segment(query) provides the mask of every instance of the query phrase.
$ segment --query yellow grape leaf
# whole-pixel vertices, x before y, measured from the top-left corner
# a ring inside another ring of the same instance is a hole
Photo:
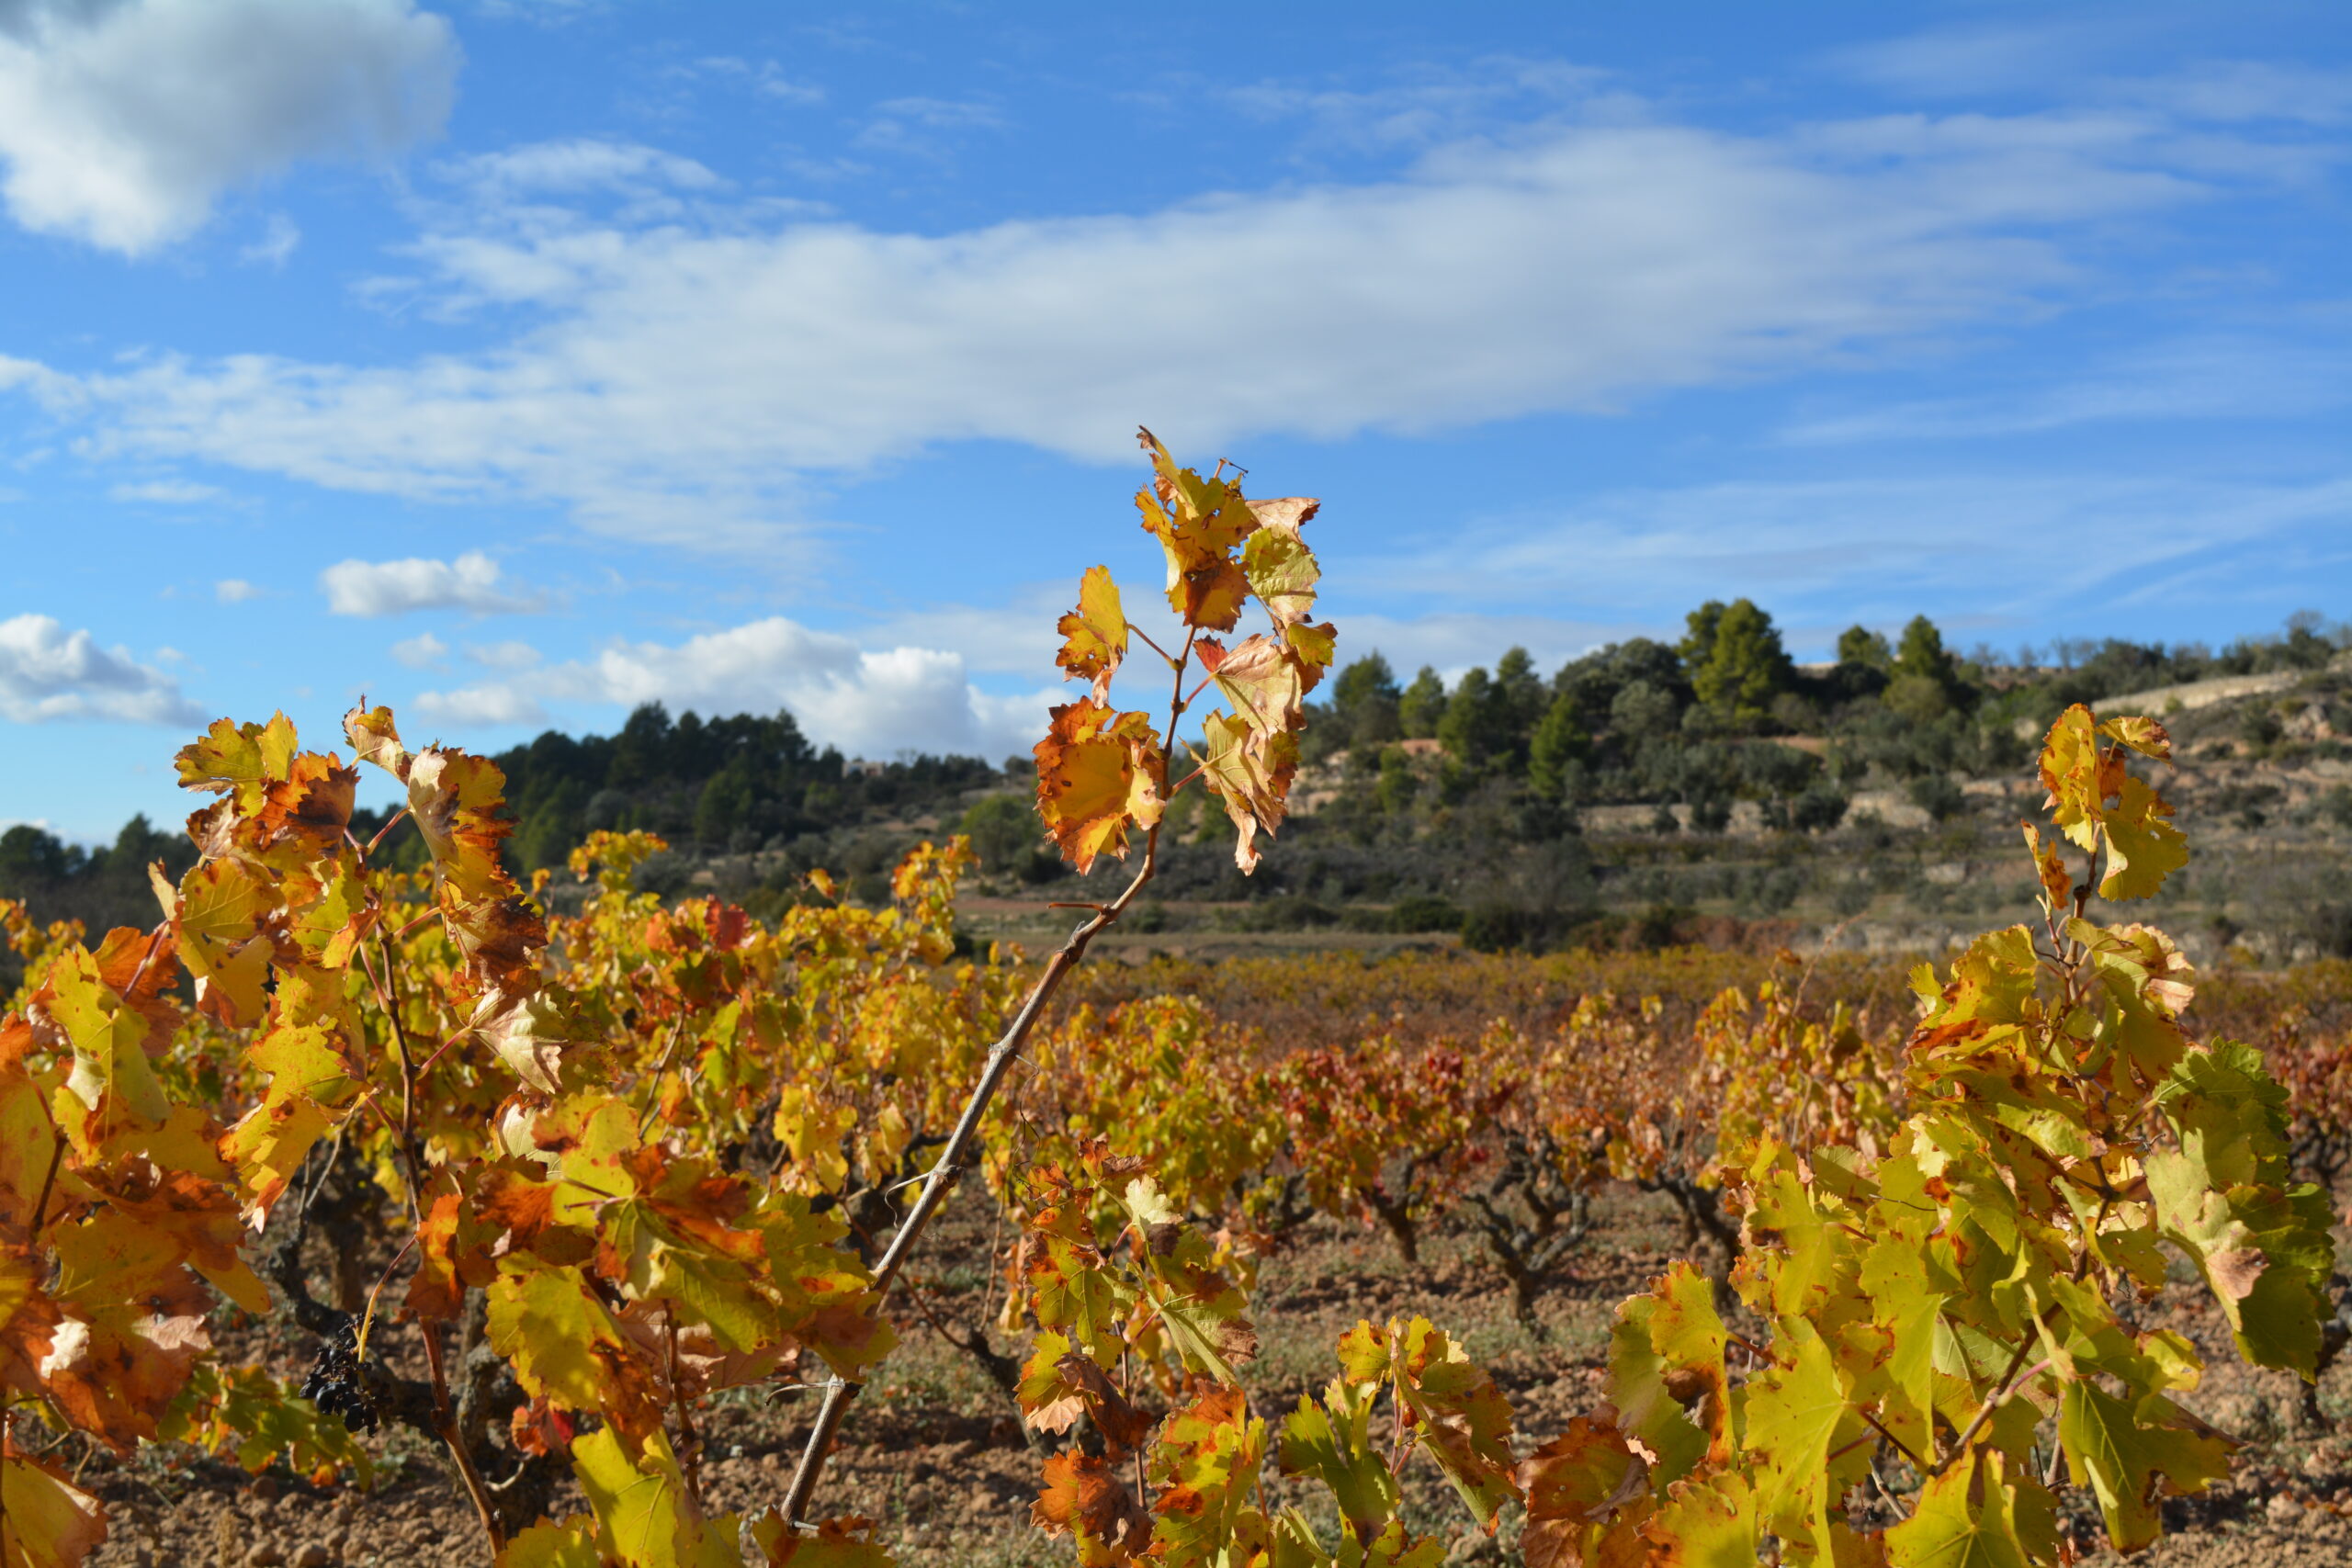
[[[345,715],[344,730],[358,760],[375,764],[406,782],[411,756],[400,740],[390,708],[380,705],[369,710],[356,706]]]
[[[1747,1383],[1745,1411],[1745,1447],[1757,1461],[1766,1525],[1785,1539],[1810,1542],[1817,1552],[1826,1548],[1832,1500],[1845,1491],[1839,1478],[1832,1474],[1828,1455],[1842,1425],[1850,1425],[1848,1396],[1826,1344],[1805,1318],[1787,1318],[1773,1347],[1776,1357],[1785,1354],[1783,1344],[1794,1347],[1793,1364],[1776,1366]],[[1848,1465],[1867,1464],[1867,1456],[1857,1453]]]
[[[534,1397],[544,1395],[566,1408],[594,1410],[604,1402],[614,1360],[626,1355],[626,1340],[607,1310],[578,1269],[508,1258],[488,1291],[488,1332],[492,1346],[514,1363],[519,1382]]]
[[[1203,775],[1223,803],[1237,829],[1236,863],[1244,873],[1254,871],[1261,855],[1254,838],[1261,828],[1271,836],[1285,817],[1287,795],[1298,764],[1296,737],[1288,733],[1266,734],[1254,729],[1246,720],[1216,712],[1203,722],[1206,749],[1202,758]]]
[[[1251,636],[1228,649],[1213,637],[1199,638],[1194,646],[1202,667],[1238,715],[1260,733],[1273,733],[1301,728],[1306,685],[1298,660],[1283,644],[1261,634]]]
[[[1259,525],[1243,548],[1242,568],[1249,583],[1278,626],[1286,627],[1302,621],[1312,612],[1320,567],[1300,536],[1303,525],[1316,514],[1320,502],[1311,498],[1282,498],[1248,503]]]
[[[599,1544],[628,1568],[741,1568],[733,1517],[707,1520],[692,1499],[665,1433],[658,1426],[646,1437],[634,1463],[616,1433],[608,1427],[575,1439],[572,1448],[574,1472],[597,1517]]]
[[[1676,1483],[1668,1488],[1657,1509],[1643,1527],[1643,1534],[1653,1543],[1650,1568],[1753,1568],[1758,1560],[1758,1532],[1754,1496],[1746,1477],[1736,1471],[1724,1471]]]
[[[1284,1419],[1280,1451],[1280,1469],[1286,1475],[1312,1474],[1324,1483],[1359,1540],[1371,1540],[1395,1517],[1400,1500],[1399,1487],[1384,1457],[1374,1449],[1368,1431],[1376,1387],[1343,1377],[1332,1381],[1321,1404],[1303,1394],[1295,1410]],[[1342,1357],[1349,1353],[1349,1341],[1342,1339]]]
[[[1168,562],[1168,603],[1187,626],[1221,632],[1232,629],[1248,597],[1250,583],[1233,557],[1233,548],[1258,529],[1258,520],[1232,480],[1204,479],[1193,469],[1180,468],[1148,430],[1139,432],[1140,442],[1151,455],[1156,472],[1154,483],[1138,491],[1136,499],[1145,529],[1159,538]]]
[[[1334,660],[1337,637],[1336,627],[1330,623],[1310,623],[1300,621],[1283,628],[1285,642],[1299,662],[1304,689],[1312,692]]]
[[[2185,835],[2172,824],[2173,807],[2144,781],[2127,773],[2120,783],[2118,806],[2107,813],[2104,823],[2109,845],[2109,869],[2100,885],[2100,897],[2114,899],[2150,897],[2159,891],[2166,876],[2186,865],[2189,857]]]
[[[2109,862],[2099,889],[2100,897],[2117,899],[2152,897],[2166,876],[2188,863],[2186,838],[2171,822],[2172,808],[2154,789],[2124,767],[2122,748],[2169,761],[2170,743],[2161,726],[2152,719],[2120,719],[2098,726],[2087,707],[2078,704],[2067,709],[2053,725],[2046,739],[2039,769],[2055,824],[2078,848],[2096,852],[2104,838]],[[2099,745],[2102,733],[2119,742],[2114,750]]]
[[[1057,847],[1083,875],[1102,855],[1124,856],[1129,825],[1147,829],[1160,820],[1163,764],[1150,718],[1140,712],[1117,713],[1091,698],[1053,708],[1049,735],[1034,748],[1038,768],[1038,809]]]
[[[1981,1445],[1972,1450],[1971,1458],[1926,1482],[1911,1517],[1888,1529],[1883,1540],[1890,1568],[2027,1568],[2056,1559],[2058,1544],[2051,1497],[2030,1475],[2010,1475],[2002,1454]]]
[[[543,1518],[514,1536],[495,1560],[495,1568],[604,1568],[605,1558],[597,1544],[597,1526],[593,1516],[575,1515],[560,1525]]]
[[[229,794],[239,816],[250,816],[261,809],[270,784],[287,780],[298,743],[293,723],[280,711],[266,725],[248,722],[241,726],[224,717],[215,722],[202,738],[179,750],[175,759],[181,787]]]
[[[1057,628],[1066,639],[1055,661],[1071,677],[1091,681],[1091,700],[1105,704],[1112,681],[1125,656],[1128,646],[1128,626],[1123,612],[1119,591],[1107,567],[1097,565],[1083,573],[1077,608],[1061,617]]]
[[[72,1568],[108,1538],[104,1509],[97,1499],[74,1486],[59,1470],[23,1453],[9,1439],[0,1450],[0,1562],[11,1568]]]
[[[64,1088],[90,1112],[98,1113],[103,1104],[148,1126],[160,1124],[170,1115],[170,1104],[143,1046],[152,1026],[148,1017],[129,1007],[106,985],[91,954],[79,945],[57,959],[48,976],[48,1011],[71,1042],[75,1064]]]
[[[268,937],[258,934],[260,923],[279,903],[275,888],[238,860],[215,860],[192,867],[175,890],[162,875],[160,865],[151,868],[151,876],[166,916],[175,921],[180,959],[194,977],[198,1009],[232,1028],[247,1028],[259,1020],[266,1008],[266,988],[273,949]]]

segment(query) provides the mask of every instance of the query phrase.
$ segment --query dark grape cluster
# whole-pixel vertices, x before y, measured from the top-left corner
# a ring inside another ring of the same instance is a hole
[[[300,1392],[322,1412],[339,1416],[351,1432],[357,1434],[372,1430],[379,1421],[379,1397],[369,1369],[363,1365],[357,1354],[358,1317],[346,1314],[334,1334],[322,1337],[317,1355]]]

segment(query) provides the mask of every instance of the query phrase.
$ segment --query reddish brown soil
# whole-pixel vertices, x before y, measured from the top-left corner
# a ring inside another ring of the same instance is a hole
[[[1257,1410],[1276,1414],[1332,1375],[1331,1345],[1357,1318],[1422,1313],[1462,1337],[1511,1398],[1523,1446],[1532,1446],[1596,1402],[1607,1326],[1616,1303],[1664,1268],[1674,1242],[1664,1213],[1644,1200],[1605,1202],[1594,1239],[1540,1305],[1547,1337],[1537,1340],[1510,1320],[1504,1284],[1465,1235],[1440,1229],[1420,1269],[1407,1270],[1373,1232],[1318,1221],[1297,1245],[1264,1262],[1254,1298],[1264,1349],[1249,1375]],[[162,1444],[126,1463],[94,1455],[83,1479],[106,1497],[117,1524],[96,1561],[105,1564],[294,1564],[315,1544],[332,1563],[455,1568],[488,1561],[480,1529],[435,1450],[409,1432],[370,1437],[379,1464],[374,1491],[323,1493],[281,1471],[257,1479],[184,1448]],[[1005,1403],[971,1361],[906,1314],[905,1342],[854,1412],[821,1497],[824,1512],[869,1514],[903,1564],[995,1568],[1068,1562],[1070,1550],[1028,1524],[1038,1467]],[[2189,1402],[2208,1419],[2249,1442],[2238,1477],[2207,1496],[2165,1504],[2173,1536],[2142,1562],[2171,1568],[2312,1568],[2352,1560],[2352,1371],[2331,1373],[2322,1390],[2323,1409],[2344,1431],[2302,1427],[2291,1379],[2240,1367],[2216,1315],[2185,1285],[2169,1291],[2159,1315],[2198,1341],[2211,1369]],[[810,1410],[804,1395],[775,1403],[739,1390],[707,1423],[706,1495],[714,1510],[753,1508],[779,1500]],[[971,1319],[987,1310],[989,1231],[968,1201],[937,1233],[923,1272],[938,1312]],[[1483,1542],[1433,1471],[1410,1478],[1407,1514],[1416,1528],[1457,1537],[1454,1562],[1515,1562],[1516,1525]],[[298,1373],[310,1355],[306,1337],[252,1327],[222,1335],[282,1374]],[[2096,1519],[2078,1510],[2068,1520],[2085,1544],[2096,1539]],[[574,1494],[558,1497],[560,1510],[581,1506]]]

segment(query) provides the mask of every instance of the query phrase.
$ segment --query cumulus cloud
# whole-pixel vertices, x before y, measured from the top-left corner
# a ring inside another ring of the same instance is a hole
[[[527,670],[538,664],[541,659],[538,650],[528,644],[518,640],[508,640],[488,645],[467,645],[466,653],[471,660],[487,668],[507,671]]]
[[[541,607],[537,598],[503,592],[500,566],[484,553],[474,550],[449,561],[415,558],[379,562],[349,559],[329,567],[320,574],[320,584],[328,598],[331,614],[378,618],[426,609],[456,608],[481,614],[527,613]]]
[[[452,104],[459,52],[447,23],[403,0],[120,0],[109,6],[37,1],[0,8],[0,194],[18,224],[130,254],[144,254],[198,229],[222,192],[310,158],[384,156],[439,132]]]
[[[1148,213],[1012,222],[946,235],[888,233],[847,223],[759,219],[751,206],[638,225],[583,217],[521,222],[459,202],[416,245],[421,299],[532,304],[507,338],[481,351],[365,367],[249,355],[211,362],[168,356],[75,378],[29,367],[15,378],[62,412],[96,423],[92,452],[202,458],[343,489],[447,500],[518,497],[566,505],[585,527],[633,539],[723,550],[768,544],[816,486],[937,443],[1001,439],[1088,460],[1122,460],[1138,416],[1185,451],[1212,451],[1246,436],[1416,433],[1547,412],[1611,412],[1647,394],[1871,359],[1893,344],[2061,302],[2087,284],[2077,262],[2114,219],[2174,209],[2244,183],[2300,178],[2309,149],[2121,109],[2103,113],[1886,117],[1745,136],[1632,119],[1450,141],[1386,180],[1209,197]],[[653,157],[599,143],[509,153],[542,186]]]
[[[182,694],[178,682],[159,669],[140,663],[125,647],[101,648],[86,629],[67,632],[53,616],[26,613],[0,622],[0,715],[19,724],[67,719],[96,719],[161,725],[186,725],[204,722],[204,711]]]
[[[707,713],[788,711],[812,738],[852,753],[887,756],[901,750],[999,756],[1028,747],[1041,731],[1050,691],[1009,697],[984,693],[968,682],[964,659],[952,651],[909,646],[867,650],[845,636],[818,631],[779,615],[673,643],[617,641],[596,655],[451,691],[423,693],[416,705],[426,716],[444,724],[486,726],[543,722],[548,702],[632,707],[651,701]]]
[[[221,604],[237,604],[263,597],[265,591],[250,581],[243,579],[226,579],[215,583],[215,598]]]

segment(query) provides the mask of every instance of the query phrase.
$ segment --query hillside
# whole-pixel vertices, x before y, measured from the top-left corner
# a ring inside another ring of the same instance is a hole
[[[1166,830],[1173,844],[1148,905],[1115,941],[1133,949],[1215,953],[1242,939],[1312,948],[1463,942],[1488,949],[1830,941],[1875,952],[1932,948],[2015,899],[2023,872],[2015,823],[2033,804],[2023,769],[2041,729],[2070,701],[2163,716],[2181,745],[2176,801],[2200,854],[2160,916],[2198,954],[2273,962],[2352,953],[2352,657],[2311,617],[2223,649],[2064,642],[2044,661],[1954,656],[1923,618],[1894,643],[1857,626],[1843,637],[1836,663],[1795,665],[1766,613],[1741,600],[1695,610],[1679,645],[1637,639],[1595,650],[1543,677],[1517,649],[1448,684],[1430,669],[1403,683],[1375,652],[1347,665],[1317,696],[1293,816],[1255,878],[1232,867],[1229,827],[1196,789],[1180,796]],[[548,734],[498,755],[517,823],[509,855],[517,871],[555,868],[590,830],[647,829],[672,843],[641,874],[662,891],[708,887],[764,911],[804,896],[807,871],[826,867],[855,899],[879,901],[897,857],[921,837],[969,832],[984,863],[966,900],[968,934],[1038,939],[1059,921],[1049,902],[1081,895],[1057,859],[1038,851],[1027,761],[922,756],[868,762],[810,744],[788,714],[705,718],[647,705],[611,736]],[[146,863],[182,869],[187,840],[136,819],[109,848],[85,851],[24,825],[0,835],[0,895],[96,927],[149,920]]]

